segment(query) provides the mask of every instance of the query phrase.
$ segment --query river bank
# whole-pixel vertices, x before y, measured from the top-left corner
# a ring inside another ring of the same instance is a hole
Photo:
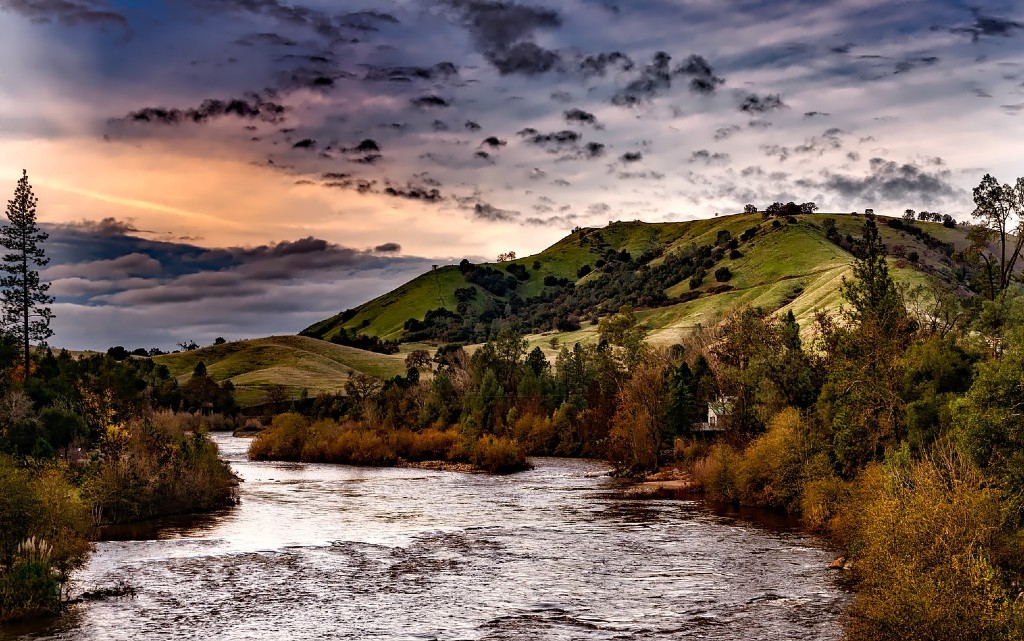
[[[535,469],[506,477],[409,469],[247,461],[245,440],[214,434],[223,454],[242,479],[240,505],[195,520],[171,519],[149,535],[102,542],[77,581],[83,589],[127,578],[137,587],[137,598],[83,603],[57,621],[0,633],[2,639],[150,639],[174,629],[176,638],[262,639],[361,638],[511,639],[538,636],[550,639],[645,639],[662,634],[719,639],[841,639],[840,616],[849,598],[826,569],[833,555],[822,542],[781,523],[757,525],[749,517],[690,501],[636,500],[625,495],[626,482],[611,477],[607,464],[579,459],[532,459]]]

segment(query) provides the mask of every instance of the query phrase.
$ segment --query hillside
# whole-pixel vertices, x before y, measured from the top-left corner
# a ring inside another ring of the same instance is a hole
[[[562,343],[585,340],[596,333],[595,318],[616,311],[622,302],[632,302],[651,329],[651,341],[662,345],[676,342],[698,323],[712,324],[733,309],[753,305],[773,310],[792,311],[806,327],[815,310],[836,308],[840,301],[839,284],[851,272],[853,242],[859,237],[865,217],[847,214],[812,214],[790,219],[765,220],[761,214],[740,214],[704,220],[668,223],[616,222],[606,227],[579,229],[540,253],[502,263],[447,265],[425,274],[380,297],[308,327],[302,334],[335,342],[355,333],[391,340],[482,342],[495,319],[513,324],[536,344],[544,344],[557,332]],[[900,220],[878,216],[879,234],[891,251],[895,278],[906,283],[924,282],[929,275],[951,280],[951,252],[967,247],[967,227],[947,228],[932,222],[917,222],[907,231]],[[732,276],[719,283],[715,273],[725,267]]]
[[[265,338],[239,341],[188,351],[154,357],[155,362],[166,365],[178,379],[187,379],[200,361],[206,365],[208,374],[219,383],[230,379],[236,388],[236,399],[243,406],[258,404],[270,386],[283,385],[294,399],[305,388],[312,397],[322,391],[339,392],[353,370],[381,378],[386,378],[405,372],[404,354],[384,355],[325,342],[302,336],[273,336]]]

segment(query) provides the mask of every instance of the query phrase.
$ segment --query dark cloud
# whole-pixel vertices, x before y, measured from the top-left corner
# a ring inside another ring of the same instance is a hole
[[[357,153],[379,153],[381,149],[378,143],[372,139],[364,139],[351,150]]]
[[[443,132],[449,130],[449,126],[444,121],[438,120],[434,120],[431,126],[434,132]]]
[[[479,131],[482,127],[476,122],[471,120],[467,120],[464,124],[464,128],[469,131]]]
[[[364,79],[370,81],[405,82],[411,82],[415,80],[424,80],[428,81],[447,80],[459,75],[459,68],[451,62],[441,62],[429,67],[417,66],[368,66]]]
[[[335,21],[339,26],[350,29],[369,32],[376,31],[383,25],[390,24],[395,25],[399,24],[399,20],[392,15],[387,13],[374,10],[364,10],[345,14],[336,18]]]
[[[388,184],[382,193],[389,196],[411,200],[435,203],[443,200],[440,190],[433,186],[409,182],[404,186]]]
[[[443,98],[433,94],[431,94],[411,99],[410,100],[410,104],[415,107],[420,109],[433,108],[444,108],[450,105],[449,101]]]
[[[490,204],[481,202],[474,205],[472,210],[474,218],[494,222],[506,222],[514,220],[519,216],[519,212],[510,210],[505,210],[497,208]]]
[[[604,155],[605,147],[604,143],[594,142],[588,142],[584,147],[584,153],[586,157],[592,159],[600,157]]]
[[[805,118],[827,117],[831,115],[827,112],[815,111],[809,111],[804,113],[804,118]]]
[[[935,56],[920,56],[907,58],[896,63],[893,74],[905,73],[919,68],[933,66],[941,60]]]
[[[778,94],[772,94],[761,96],[753,93],[749,93],[743,98],[739,106],[740,111],[751,113],[763,113],[774,110],[786,108],[786,106],[783,102]]]
[[[321,36],[333,39],[341,38],[344,24],[329,13],[314,8],[284,3],[277,0],[184,0],[210,14],[239,12],[268,17],[284,25],[309,29]]]
[[[262,32],[260,33],[248,34],[236,40],[235,44],[248,47],[272,47],[276,46],[283,47],[296,47],[298,43],[294,40],[285,37],[276,33]]]
[[[1024,111],[1024,103],[1017,103],[1015,104],[1009,104],[1001,105],[1000,108],[1001,110],[1010,115],[1017,115]]]
[[[716,152],[713,153],[706,149],[701,149],[692,153],[690,160],[691,163],[696,162],[702,162],[708,164],[724,164],[730,162],[730,155],[726,153]]]
[[[713,93],[720,85],[725,83],[724,79],[715,75],[713,69],[706,59],[698,55],[691,55],[675,69],[674,75],[690,76],[689,88],[695,93],[706,94]]]
[[[112,10],[95,8],[96,3],[87,0],[79,2],[72,0],[5,0],[0,8],[20,14],[36,22],[49,22],[56,21],[67,26],[76,26],[85,24],[104,25],[112,25],[130,32],[129,23],[125,16]]]
[[[596,115],[577,108],[572,108],[562,113],[566,122],[570,124],[582,124],[597,125]]]
[[[507,141],[500,139],[495,136],[491,136],[483,140],[482,145],[487,146],[493,149],[497,149],[503,147],[507,145]]]
[[[913,163],[900,163],[876,157],[869,160],[869,174],[859,176],[823,171],[821,180],[811,183],[816,187],[830,191],[847,200],[858,200],[864,202],[903,202],[914,201],[929,205],[958,200],[964,196],[963,191],[949,182],[952,174],[949,170],[929,171]]]
[[[180,109],[175,108],[149,107],[132,112],[122,118],[113,120],[112,123],[147,123],[169,125],[179,125],[185,123],[203,124],[213,119],[225,117],[234,117],[252,120],[258,119],[266,122],[277,123],[283,121],[286,108],[282,105],[253,93],[241,98],[224,100],[216,99],[205,99],[198,108]]]
[[[577,132],[569,130],[565,130],[543,134],[529,128],[518,132],[522,136],[527,136],[527,141],[531,144],[556,148],[567,146],[574,145],[581,139],[581,135]]]
[[[632,107],[647,101],[672,88],[673,78],[690,77],[690,91],[701,94],[713,93],[718,86],[724,83],[723,79],[715,75],[709,63],[702,56],[692,55],[674,69],[671,69],[671,56],[663,51],[655,53],[651,63],[642,68],[638,76],[625,87],[612,96],[612,103],[621,106]]]
[[[532,39],[538,30],[559,28],[562,23],[560,15],[552,9],[523,5],[512,2],[484,0],[451,0],[451,5],[460,12],[463,22],[472,35],[478,49],[501,75],[515,74],[534,75],[546,73],[559,66],[561,59],[559,55],[536,44]]]
[[[737,125],[730,125],[732,126],[718,128],[714,136],[714,140],[723,140],[728,138],[741,130],[741,127]]]
[[[573,99],[573,95],[566,91],[555,91],[550,94],[550,98],[556,102],[563,103],[570,103]]]
[[[316,141],[310,138],[306,138],[298,141],[291,146],[296,149],[314,149],[316,146]]]
[[[641,152],[626,152],[620,156],[620,161],[627,163],[631,163],[640,161],[643,157]]]
[[[401,251],[401,245],[397,243],[393,242],[388,242],[374,247],[374,251],[378,253],[397,253]]]
[[[984,14],[980,8],[975,7],[971,10],[973,15],[973,23],[963,26],[955,27],[949,30],[954,33],[961,33],[970,35],[973,42],[978,42],[981,37],[1011,37],[1018,31],[1024,28],[1024,23],[1017,21]]]
[[[635,64],[629,56],[619,51],[613,51],[613,52],[601,53],[583,56],[577,63],[577,69],[586,76],[604,76],[610,70],[626,72],[631,71],[635,68]]]

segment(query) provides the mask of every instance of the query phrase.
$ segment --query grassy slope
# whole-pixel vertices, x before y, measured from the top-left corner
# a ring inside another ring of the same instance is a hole
[[[798,224],[774,228],[758,214],[741,214],[703,220],[655,224],[619,221],[599,230],[605,242],[619,250],[625,249],[635,256],[660,245],[669,253],[692,244],[711,244],[723,228],[736,237],[749,227],[760,226],[760,234],[740,247],[744,257],[722,262],[732,270],[734,291],[715,295],[708,294],[694,301],[643,312],[641,316],[651,325],[654,343],[673,343],[698,323],[712,324],[736,307],[756,305],[771,309],[791,310],[805,326],[817,308],[836,308],[840,302],[839,289],[843,276],[848,276],[853,256],[823,237],[823,221],[832,216],[841,235],[859,236],[864,217],[839,214],[818,214],[798,217]],[[468,286],[455,266],[446,266],[417,278],[391,292],[360,306],[356,315],[342,324],[338,316],[319,323],[312,328],[328,327],[325,337],[330,339],[342,326],[365,333],[400,340],[404,321],[411,317],[422,319],[427,311],[440,306],[455,309],[454,289]],[[604,276],[595,272],[578,281],[575,274],[582,265],[594,263],[598,256],[585,238],[596,230],[586,229],[570,235],[540,253],[513,261],[525,266],[532,277],[521,285],[517,293],[525,299],[542,291],[544,276],[565,277],[581,283]],[[930,270],[942,270],[945,257],[926,248],[915,239],[885,226],[885,218],[878,218],[880,236],[890,246],[901,245],[920,254],[922,263]],[[966,245],[966,229],[946,229],[939,223],[916,223],[934,236],[955,243],[957,250]],[[596,329],[589,327],[565,335],[562,342],[589,339]],[[917,270],[896,268],[895,272],[900,279],[918,282],[924,277]],[[684,281],[665,291],[672,298],[691,290]],[[718,284],[709,274],[700,290],[704,292]],[[477,305],[491,295],[478,287]],[[538,344],[548,341],[551,333],[531,341]],[[501,270],[507,265],[490,263]],[[534,261],[540,263],[539,269],[533,270]]]
[[[825,214],[798,217],[798,223],[774,228],[758,214],[742,214],[704,220],[656,224],[632,222],[615,223],[599,230],[604,241],[635,256],[660,245],[668,253],[687,246],[713,243],[719,231],[727,228],[735,238],[750,227],[761,226],[759,234],[739,247],[743,257],[722,261],[735,275],[728,283],[734,290],[718,294],[706,293],[717,284],[710,273],[699,290],[706,294],[695,300],[638,313],[651,329],[651,342],[664,345],[680,341],[696,324],[713,325],[732,310],[755,305],[775,311],[792,311],[806,330],[816,309],[836,309],[841,302],[840,284],[851,275],[852,255],[824,238],[823,221],[832,216],[841,235],[859,236],[864,219],[858,216]],[[256,402],[270,384],[284,384],[295,394],[304,387],[312,394],[321,390],[338,391],[353,368],[383,378],[403,372],[404,353],[424,345],[402,345],[403,354],[386,356],[303,337],[270,337],[159,357],[177,375],[186,377],[201,358],[216,380],[232,379],[244,404]],[[422,318],[428,309],[456,306],[455,289],[470,286],[452,264],[427,273],[357,308],[357,314],[342,324],[338,316],[320,322],[310,329],[326,328],[325,338],[335,335],[342,326],[390,339],[400,339],[404,322],[411,317]],[[540,292],[546,274],[575,280],[580,266],[594,263],[599,256],[585,237],[596,232],[590,229],[572,234],[538,254],[516,260],[530,271],[531,279],[521,284],[518,293],[525,298]],[[884,217],[879,219],[879,233],[888,246],[899,245],[918,252],[927,270],[942,270],[947,259],[910,237],[886,226]],[[526,337],[532,346],[541,346],[550,357],[555,356],[549,342],[556,334],[561,345],[596,340],[596,326],[587,323],[580,331],[557,334],[553,331]],[[966,245],[966,229],[947,229],[936,223],[917,223],[933,235],[960,248]],[[904,283],[923,283],[925,274],[894,260],[894,276]],[[670,298],[690,291],[685,281],[666,290]],[[477,306],[488,295],[478,287]],[[582,281],[604,277],[593,272]]]
[[[353,370],[384,378],[405,372],[404,354],[383,355],[300,336],[274,336],[265,338],[232,342],[185,352],[155,357],[156,362],[166,365],[179,380],[187,380],[197,363],[201,361],[206,365],[209,375],[218,381],[230,380],[236,385],[236,397],[242,405],[257,404],[271,385],[284,385],[295,398],[304,387],[312,396],[321,391],[339,392]]]

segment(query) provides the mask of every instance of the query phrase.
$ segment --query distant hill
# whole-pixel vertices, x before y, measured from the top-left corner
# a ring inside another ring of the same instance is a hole
[[[358,371],[381,378],[386,378],[405,373],[404,354],[384,355],[333,344],[302,336],[274,336],[265,338],[239,341],[154,357],[154,361],[166,365],[177,378],[186,380],[200,361],[206,365],[208,374],[217,381],[231,380],[236,388],[236,399],[244,406],[258,404],[272,385],[284,385],[292,397],[297,397],[302,389],[307,389],[311,397],[322,391],[339,392],[352,371]]]
[[[849,214],[816,214],[766,220],[761,214],[739,214],[704,220],[669,223],[615,222],[603,228],[580,228],[540,253],[501,263],[447,265],[422,275],[384,295],[306,328],[302,335],[345,343],[354,333],[399,342],[411,340],[482,342],[496,318],[514,325],[538,344],[559,333],[563,343],[587,338],[596,331],[592,320],[617,310],[623,302],[633,303],[649,326],[653,343],[675,343],[698,323],[712,324],[733,309],[755,305],[771,310],[792,311],[805,327],[816,309],[835,309],[840,302],[839,286],[844,276],[849,276],[854,257],[851,252],[866,218]],[[896,279],[910,283],[923,282],[930,276],[952,281],[952,253],[967,247],[967,226],[946,227],[936,222],[914,222],[910,228],[902,220],[879,216],[876,220],[882,239],[890,249]],[[715,274],[724,268],[732,275],[720,281]]]

